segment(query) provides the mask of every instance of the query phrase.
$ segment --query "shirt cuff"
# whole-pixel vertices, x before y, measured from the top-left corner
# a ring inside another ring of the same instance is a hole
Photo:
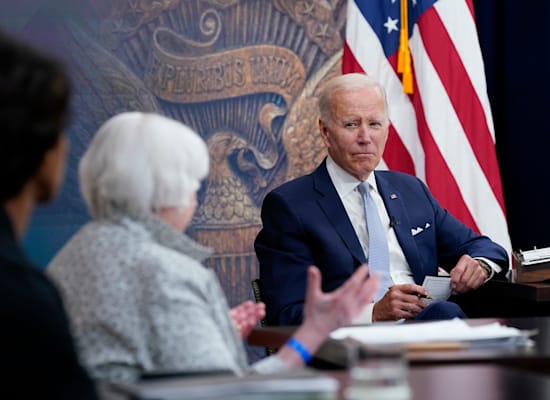
[[[480,261],[490,268],[489,276],[488,277],[485,281],[486,282],[493,278],[495,274],[501,272],[502,270],[500,266],[494,262],[484,257],[474,257],[475,260]]]

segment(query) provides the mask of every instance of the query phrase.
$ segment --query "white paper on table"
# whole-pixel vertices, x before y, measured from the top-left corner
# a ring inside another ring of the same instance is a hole
[[[337,340],[349,337],[362,342],[367,345],[378,345],[401,344],[425,342],[467,341],[515,339],[519,342],[526,337],[526,333],[516,328],[506,326],[497,322],[481,325],[471,326],[461,319],[443,321],[411,323],[403,324],[393,324],[379,323],[371,325],[340,328],[332,332],[330,337]]]
[[[450,297],[451,293],[451,286],[449,277],[432,276],[426,276],[422,285],[422,286],[426,288],[428,292],[432,299],[426,299],[427,302],[440,301],[445,301]]]

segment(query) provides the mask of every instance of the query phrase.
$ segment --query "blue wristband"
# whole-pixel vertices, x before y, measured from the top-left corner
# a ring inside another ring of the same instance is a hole
[[[295,350],[300,356],[305,364],[309,363],[311,361],[312,357],[312,356],[306,348],[297,340],[293,337],[291,337],[287,342],[286,344]]]

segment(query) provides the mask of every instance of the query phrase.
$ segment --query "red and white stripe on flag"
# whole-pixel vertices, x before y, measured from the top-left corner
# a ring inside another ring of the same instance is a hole
[[[508,232],[499,170],[496,157],[493,122],[487,94],[483,62],[476,30],[472,0],[408,0],[409,44],[412,60],[414,85],[412,95],[405,94],[397,69],[397,45],[400,25],[399,0],[348,0],[346,35],[342,64],[344,73],[363,72],[374,77],[383,84],[387,92],[391,124],[389,136],[381,167],[406,172],[417,176],[425,182],[439,202],[455,216],[476,231],[485,234],[511,252],[511,244]]]

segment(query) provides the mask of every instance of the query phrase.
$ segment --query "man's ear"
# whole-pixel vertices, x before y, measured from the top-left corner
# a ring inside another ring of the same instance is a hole
[[[322,139],[324,143],[327,148],[329,147],[329,140],[328,142],[329,134],[329,130],[324,122],[320,119],[319,118],[318,123],[319,131]]]
[[[323,141],[327,141],[325,140],[328,139],[328,129],[324,122],[319,117],[319,123],[318,121],[319,129],[319,134],[320,132],[322,139],[323,137]]]

